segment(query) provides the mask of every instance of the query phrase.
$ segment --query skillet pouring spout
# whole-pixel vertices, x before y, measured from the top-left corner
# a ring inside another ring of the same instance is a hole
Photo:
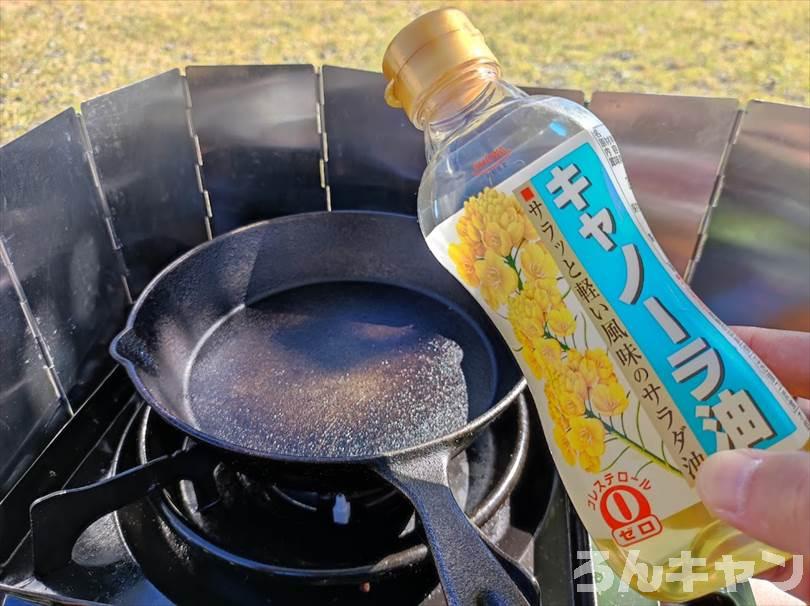
[[[112,341],[109,348],[111,356],[118,362],[123,365],[130,375],[132,375],[131,369],[136,368],[150,374],[155,374],[157,371],[157,366],[143,339],[138,336],[133,329],[127,328],[116,336]]]

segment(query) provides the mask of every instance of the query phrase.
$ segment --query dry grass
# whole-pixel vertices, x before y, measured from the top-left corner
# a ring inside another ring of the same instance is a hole
[[[57,112],[84,99],[177,66],[196,64],[281,63],[301,62],[378,69],[388,39],[412,17],[440,5],[434,2],[258,2],[238,1],[98,0],[85,2],[0,0],[0,142],[14,137]],[[665,92],[755,98],[806,104],[810,101],[810,1],[784,0],[773,2],[457,2],[483,31],[505,66],[507,76],[515,82],[584,89]]]

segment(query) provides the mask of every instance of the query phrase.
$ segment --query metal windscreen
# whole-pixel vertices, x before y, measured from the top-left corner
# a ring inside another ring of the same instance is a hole
[[[384,79],[375,72],[328,66],[319,73],[310,65],[190,66],[184,76],[176,69],[80,104],[83,116],[69,109],[0,149],[0,336],[0,388],[0,496],[112,366],[106,350],[110,337],[121,327],[129,303],[165,264],[205,239],[255,221],[311,210],[369,209],[415,214],[418,183],[425,166],[422,136],[399,110],[388,108],[383,99]],[[810,329],[809,305],[810,213],[810,109],[754,102],[748,106],[736,141],[739,111],[736,100],[596,92],[588,106],[608,125],[620,146],[639,203],[666,253],[712,308],[727,322]],[[531,94],[556,94],[584,104],[583,92],[526,87]]]

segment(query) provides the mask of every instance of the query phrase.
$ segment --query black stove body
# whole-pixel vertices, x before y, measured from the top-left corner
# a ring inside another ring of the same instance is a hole
[[[0,215],[0,603],[219,604],[442,604],[436,573],[408,502],[383,482],[345,492],[279,484],[256,469],[241,467],[190,441],[150,413],[106,352],[111,337],[122,327],[128,307],[155,274],[178,255],[213,236],[259,220],[305,211],[362,209],[415,214],[418,183],[425,165],[422,138],[400,111],[385,107],[381,74],[334,67],[256,65],[193,67],[171,71],[82,103],[80,116],[71,108],[0,149],[3,204]],[[735,100],[595,93],[590,105],[617,137],[646,217],[678,268],[722,318],[736,322],[786,327],[810,297],[810,285],[768,278],[761,270],[763,255],[793,276],[803,275],[801,247],[807,239],[806,187],[793,153],[775,151],[808,145],[806,109],[753,103],[741,113]],[[595,605],[595,595],[574,588],[590,579],[578,552],[588,550],[588,540],[558,481],[531,400],[525,395],[451,464],[452,489],[470,517],[494,542],[537,574],[544,605]],[[789,231],[778,251],[746,251],[745,277],[779,305],[753,307],[727,295],[737,287],[727,259],[740,257],[740,244],[723,240],[723,221],[734,224],[766,215]],[[752,201],[751,166],[764,165],[758,154],[785,168],[768,192],[766,208]],[[725,187],[744,207],[718,213],[718,238],[706,231],[708,211],[717,203],[725,168]],[[132,469],[166,460],[167,471],[146,481],[129,481]],[[108,505],[111,490],[125,491],[130,504],[113,512]],[[675,199],[671,195],[687,168],[694,177],[691,188]],[[582,92],[531,88],[531,94],[553,93],[584,103]],[[797,133],[792,141],[773,141],[770,132]]]
[[[10,591],[29,598],[117,604],[286,604],[301,603],[348,604],[443,604],[432,562],[415,524],[412,509],[402,496],[381,483],[354,494],[327,494],[276,485],[271,477],[205,456],[193,459],[200,480],[167,481],[162,487],[152,486],[129,506],[96,519],[82,532],[69,521],[97,506],[99,481],[168,454],[190,452],[187,439],[151,413],[133,393],[121,369],[116,369],[76,414],[10,494],[3,513],[9,528],[4,538],[22,539],[11,554],[4,552],[3,585]],[[536,419],[525,398],[520,398],[506,415],[452,462],[451,474],[455,494],[475,522],[508,553],[538,572],[547,604],[572,597],[572,573],[579,541],[584,539],[565,502]],[[58,488],[66,480],[65,488],[86,487],[86,493],[50,512],[32,511],[33,532],[26,535],[28,506],[36,496]],[[72,556],[69,562],[53,560],[66,546]],[[67,460],[81,463],[73,470]]]

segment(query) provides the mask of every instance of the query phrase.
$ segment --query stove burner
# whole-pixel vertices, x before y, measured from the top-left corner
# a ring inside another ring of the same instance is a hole
[[[216,470],[216,485],[222,489],[224,503],[231,508],[240,503],[249,502],[269,511],[285,512],[282,515],[306,517],[311,520],[315,516],[328,519],[335,524],[346,525],[360,517],[367,518],[373,515],[379,516],[388,514],[399,505],[398,494],[392,487],[384,486],[341,492],[327,492],[289,487],[270,482],[262,478],[258,479],[243,471],[237,471],[224,464]],[[193,487],[187,482],[182,486],[183,502],[186,510],[192,512],[200,510]]]
[[[301,603],[302,591],[324,592],[310,601],[337,603],[343,598],[377,603],[388,590],[399,603],[418,603],[436,586],[436,575],[417,527],[412,507],[404,497],[375,475],[367,484],[339,490],[279,484],[263,468],[224,460],[211,471],[212,482],[181,481],[115,513],[123,538],[149,579],[170,598],[182,603],[198,601],[243,602],[272,595],[279,600]],[[526,460],[530,420],[523,397],[470,448],[456,456],[450,470],[454,494],[476,524],[481,526],[499,512],[516,483]],[[146,409],[133,418],[118,448],[114,468],[115,473],[183,448],[201,448]],[[487,534],[497,541],[506,524],[491,524]],[[218,580],[202,589],[196,579],[202,574]],[[392,582],[403,577],[410,579],[404,583]],[[243,593],[259,591],[254,597]]]
[[[322,510],[324,502],[329,505],[334,517],[338,517],[337,511],[346,509],[348,512],[345,517],[345,522],[334,519],[335,523],[346,524],[350,516],[351,508],[361,506],[368,509],[373,509],[384,505],[396,495],[395,490],[374,489],[347,494],[341,493],[328,493],[324,494],[317,491],[305,491],[293,488],[288,489],[277,485],[271,485],[270,490],[273,496],[294,507],[299,508],[307,512],[315,513]],[[237,474],[240,480],[246,486],[252,481],[243,474]],[[340,516],[342,520],[344,516]]]

